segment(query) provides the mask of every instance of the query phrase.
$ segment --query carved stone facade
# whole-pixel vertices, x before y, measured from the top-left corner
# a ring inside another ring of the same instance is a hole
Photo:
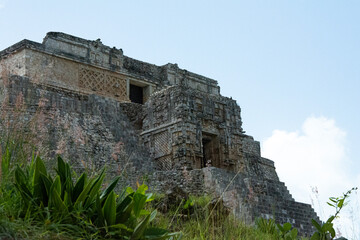
[[[310,220],[317,217],[310,205],[295,202],[284,185],[277,176],[273,161],[261,157],[259,143],[242,130],[241,110],[234,100],[221,95],[216,81],[179,68],[175,63],[158,66],[132,59],[124,55],[122,50],[103,45],[100,40],[92,41],[56,32],[49,32],[41,44],[26,39],[0,52],[1,92],[2,112],[6,119],[15,122],[13,111],[18,105],[19,99],[22,99],[21,121],[34,124],[26,126],[29,133],[32,125],[42,129],[41,141],[45,150],[44,155],[49,158],[57,154],[61,154],[71,161],[75,167],[82,168],[107,166],[111,174],[123,176],[123,184],[133,184],[146,178],[150,186],[156,191],[171,193],[174,189],[181,188],[185,194],[210,194],[215,197],[223,197],[224,205],[230,208],[236,216],[252,223],[256,217],[274,218],[279,222],[289,221],[305,235],[312,233]]]

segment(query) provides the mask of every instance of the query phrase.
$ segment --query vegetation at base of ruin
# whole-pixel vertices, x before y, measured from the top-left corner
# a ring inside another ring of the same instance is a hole
[[[154,221],[161,227],[170,229],[172,231],[179,231],[183,232],[183,239],[188,240],[225,240],[240,239],[263,240],[278,240],[276,235],[264,233],[255,227],[238,220],[224,208],[219,203],[217,208],[215,201],[214,203],[209,196],[202,196],[198,197],[190,196],[189,198],[180,200],[180,202],[176,201],[165,212],[160,210],[159,217]],[[161,205],[161,199],[155,199],[156,206]]]
[[[156,227],[153,222],[158,211],[146,209],[147,203],[153,201],[152,194],[146,193],[147,185],[139,185],[135,192],[130,186],[118,196],[114,191],[119,178],[115,178],[108,186],[102,186],[106,171],[102,170],[96,177],[88,178],[85,172],[79,177],[74,173],[68,163],[64,162],[61,157],[57,157],[56,175],[49,174],[41,158],[33,155],[29,162],[24,161],[13,161],[17,153],[7,146],[1,159],[0,212],[0,238],[19,239],[113,239],[177,239],[181,238],[181,233],[172,233],[165,229]]]
[[[137,191],[128,188],[118,195],[114,192],[118,177],[108,184],[103,184],[105,174],[103,170],[93,176],[89,177],[84,173],[78,177],[67,163],[58,156],[57,161],[57,167],[51,175],[41,159],[34,154],[28,155],[29,148],[24,148],[25,141],[15,141],[8,138],[2,140],[0,156],[0,239],[170,239],[258,239],[270,240],[307,239],[297,236],[297,230],[288,223],[279,226],[272,220],[258,219],[254,227],[236,219],[222,206],[222,202],[218,200],[214,201],[208,196],[195,197],[191,196],[187,199],[167,200],[166,204],[173,201],[173,206],[164,210],[164,199],[170,197],[164,194],[156,196],[146,193],[147,187],[139,184]],[[337,198],[330,198],[329,205],[335,207],[336,213],[323,224],[313,223],[317,231],[310,239],[319,240],[332,239],[334,230],[332,223],[346,204],[346,200],[354,189]]]
[[[312,236],[311,236],[310,240],[330,240],[336,238],[336,232],[333,225],[333,220],[339,217],[340,212],[346,204],[346,200],[352,192],[357,190],[356,186],[345,193],[340,197],[330,197],[329,200],[331,201],[326,203],[335,209],[335,214],[329,217],[327,221],[323,223],[319,224],[316,220],[312,219],[311,222],[316,229]],[[282,225],[274,223],[276,222],[272,219],[258,218],[255,223],[257,227],[261,232],[271,234],[277,236],[277,239],[291,240],[295,240],[299,239],[297,235],[298,235],[298,231],[296,228],[292,228],[292,225],[289,223],[285,223]]]
[[[165,195],[160,195],[153,201],[154,197],[150,194],[145,193],[147,187],[141,184],[136,191],[128,188],[119,196],[113,190],[118,178],[108,185],[103,187],[104,171],[90,178],[85,173],[78,177],[66,162],[59,157],[57,163],[54,174],[50,174],[41,159],[33,154],[29,156],[25,154],[24,149],[13,141],[6,142],[1,155],[0,206],[0,239],[181,239],[263,239],[274,240],[278,238],[270,234],[263,233],[257,229],[235,219],[226,211],[212,202],[210,197],[191,197],[187,200],[183,200],[172,209],[157,214],[156,208],[160,208],[161,202]]]

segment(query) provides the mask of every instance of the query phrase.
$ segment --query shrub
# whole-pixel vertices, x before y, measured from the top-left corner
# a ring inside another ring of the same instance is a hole
[[[105,176],[105,172],[103,169],[98,176],[89,179],[85,172],[73,182],[72,170],[68,163],[65,163],[61,157],[57,157],[57,167],[55,176],[53,177],[49,174],[41,158],[37,157],[35,161],[31,161],[31,163],[23,168],[17,166],[15,170],[15,186],[21,197],[22,204],[20,217],[24,219],[31,218],[47,224],[55,222],[74,226],[93,231],[93,235],[99,235],[105,237],[113,237],[123,239],[174,239],[181,235],[178,233],[170,233],[165,229],[158,228],[151,226],[151,222],[155,218],[157,211],[155,210],[151,212],[145,209],[146,203],[152,201],[152,195],[145,192],[149,188],[145,185],[138,186],[136,191],[129,187],[120,197],[113,191],[119,179],[115,178],[107,188],[101,191],[102,185]]]

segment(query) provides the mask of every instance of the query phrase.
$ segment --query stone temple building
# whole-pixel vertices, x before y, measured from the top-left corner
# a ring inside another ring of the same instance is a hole
[[[241,220],[253,222],[256,217],[274,218],[280,223],[291,222],[303,235],[312,233],[311,218],[319,219],[310,205],[297,202],[293,199],[283,182],[280,182],[274,167],[274,162],[260,156],[260,144],[242,130],[241,111],[235,100],[221,95],[217,81],[179,68],[176,63],[158,66],[130,58],[124,55],[122,50],[104,45],[100,40],[92,41],[58,32],[49,32],[41,43],[23,40],[0,52],[0,96],[2,125],[15,129],[23,128],[24,136],[33,134],[32,138],[42,155],[50,159],[59,154],[70,161],[75,168],[96,170],[105,165],[110,174],[123,176],[123,183],[133,184],[137,181],[146,181],[153,190],[169,194],[173,193],[186,194],[209,194],[215,197],[221,197],[224,206],[228,208]]]

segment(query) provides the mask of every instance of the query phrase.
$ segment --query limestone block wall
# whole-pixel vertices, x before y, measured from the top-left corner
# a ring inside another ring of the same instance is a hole
[[[33,82],[27,78],[13,75],[9,79],[7,85],[2,85],[2,92],[8,96],[2,98],[7,100],[2,103],[1,124],[7,124],[7,129],[19,129],[24,132],[24,136],[37,147],[38,152],[47,159],[51,161],[57,154],[61,154],[66,160],[70,160],[75,169],[87,169],[91,171],[98,171],[102,167],[106,166],[110,175],[121,175],[123,181],[133,185],[137,181],[142,182],[143,177],[153,172],[154,168],[148,151],[143,146],[140,138],[128,117],[127,109],[123,108],[120,103],[114,100],[94,95],[87,95],[53,87],[41,85]]]
[[[83,64],[70,60],[45,53],[28,49],[27,49],[25,54],[26,58],[26,69],[25,76],[29,77],[33,82],[62,88],[78,92],[82,92],[88,94],[95,94],[110,97],[122,101],[129,101],[127,89],[127,80],[125,75],[120,74]]]
[[[42,44],[47,52],[51,52],[64,57],[85,61],[89,64],[98,66],[104,68],[110,69],[114,71],[121,69],[123,64],[123,52],[121,49],[111,48],[105,45],[103,45],[100,39],[94,41],[88,40],[62,33],[58,32],[49,32],[44,39]]]
[[[200,91],[184,86],[172,86],[157,92],[153,94],[145,105],[144,112],[143,128],[144,132],[142,134],[145,144],[154,152],[153,157],[161,165],[160,169],[170,169],[176,166],[183,167],[187,167],[187,169],[200,168],[209,165],[235,170],[243,166],[242,157],[242,142],[243,135],[241,126],[240,109],[237,104],[233,100],[217,95],[206,94]],[[204,155],[208,155],[205,162]],[[165,138],[169,139],[169,143],[166,142]]]
[[[260,142],[254,140],[252,136],[243,135],[242,138],[242,147],[243,145],[242,151],[246,153],[258,156],[260,156]]]
[[[218,85],[217,81],[185,70],[181,69],[176,65],[178,64],[172,64],[168,63],[168,64],[163,66],[164,70],[166,74],[167,81],[166,82],[171,85],[182,85],[203,92],[210,94],[216,95],[220,95],[220,88]]]
[[[194,89],[207,94],[216,95],[220,95],[220,89],[215,80],[181,69],[175,64],[167,64],[162,66],[158,66],[130,58],[123,55],[123,51],[114,47],[112,48],[103,44],[100,39],[94,41],[88,40],[58,32],[49,32],[46,36],[41,44],[27,40],[24,40],[0,52],[0,59],[8,58],[6,67],[12,71],[12,74],[29,77],[32,81],[64,88],[76,91],[83,91],[109,97],[114,98],[120,101],[129,101],[129,85],[132,84],[144,88],[144,103],[148,98],[152,93],[172,85],[179,85]],[[19,55],[20,51],[24,51]]]
[[[23,49],[19,51],[18,52],[7,55],[3,55],[3,59],[1,55],[0,53],[0,73],[3,75],[16,75],[25,76],[26,68],[26,51],[27,50]]]
[[[222,169],[212,167],[202,169],[204,176],[204,189],[210,194],[217,196],[222,196],[224,205],[233,211],[236,217],[252,224],[257,217],[263,217],[267,219],[271,218],[281,223],[289,222],[298,229],[301,235],[306,236],[310,236],[314,230],[311,224],[311,219],[319,220],[316,214],[309,204],[305,204],[294,201],[284,183],[277,180],[264,179],[262,176],[250,176],[245,173],[230,173]]]

